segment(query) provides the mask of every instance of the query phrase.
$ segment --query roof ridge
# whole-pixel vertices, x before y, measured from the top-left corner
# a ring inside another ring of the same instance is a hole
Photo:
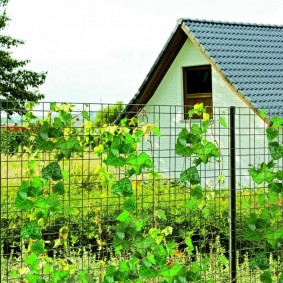
[[[185,22],[187,21],[203,23],[209,23],[220,24],[229,25],[246,26],[250,26],[263,27],[282,28],[283,28],[283,25],[270,24],[256,23],[234,22],[236,21],[231,22],[227,21],[213,20],[199,19],[185,18],[181,18],[177,20],[177,23]]]

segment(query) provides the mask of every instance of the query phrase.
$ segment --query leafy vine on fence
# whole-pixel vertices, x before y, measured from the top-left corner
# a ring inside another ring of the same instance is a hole
[[[260,277],[261,282],[268,283],[273,283],[272,278],[268,257],[269,249],[280,249],[283,243],[282,202],[283,185],[282,184],[283,176],[282,163],[279,163],[283,156],[283,145],[279,142],[278,138],[282,130],[283,118],[277,117],[272,117],[270,120],[270,125],[266,130],[266,135],[271,159],[267,162],[263,162],[257,166],[250,165],[249,173],[255,183],[266,188],[264,192],[258,196],[258,202],[261,207],[259,214],[253,213],[249,217],[244,234],[245,239],[254,243],[259,247],[268,247],[260,249],[250,261],[250,267],[253,269],[259,269],[263,271]],[[283,272],[278,271],[279,282],[283,283]],[[266,119],[267,116],[263,110],[260,114],[262,119]]]
[[[57,282],[74,282],[76,277],[76,282],[92,282],[86,271],[81,271],[76,274],[76,267],[69,263],[67,258],[63,258],[59,260],[49,257],[45,247],[46,243],[43,234],[44,229],[52,218],[56,218],[62,211],[62,205],[60,201],[60,196],[64,195],[64,181],[69,182],[69,175],[67,171],[63,170],[60,165],[60,161],[71,158],[74,154],[83,155],[83,141],[79,132],[76,128],[72,127],[73,119],[71,114],[72,106],[67,104],[63,104],[58,106],[54,103],[50,103],[50,111],[45,119],[40,120],[33,113],[34,102],[26,105],[27,112],[24,117],[27,122],[27,128],[31,129],[29,139],[29,145],[24,147],[24,151],[28,154],[29,160],[29,169],[27,173],[27,179],[23,180],[19,188],[15,202],[15,207],[23,212],[23,216],[28,220],[21,229],[20,234],[23,240],[23,247],[27,242],[27,252],[24,259],[24,267],[17,271],[13,271],[14,276],[18,278],[23,278],[28,282],[32,283]],[[68,226],[63,226],[58,232],[58,238],[55,242],[53,248],[62,245],[66,247],[68,238]],[[44,279],[43,273],[49,279]]]
[[[160,136],[158,128],[153,124],[141,122],[138,116],[130,119],[126,118],[122,119],[119,125],[105,125],[96,129],[87,112],[83,110],[81,114],[84,119],[83,131],[74,127],[73,105],[50,103],[50,112],[43,120],[39,120],[32,111],[34,104],[28,103],[25,118],[29,132],[29,143],[23,146],[29,157],[29,168],[26,179],[20,185],[15,202],[16,209],[21,210],[27,221],[20,230],[23,244],[27,244],[27,253],[24,260],[24,267],[13,272],[15,277],[24,279],[29,283],[84,282],[96,282],[86,270],[80,271],[65,257],[58,259],[48,256],[43,231],[51,219],[58,217],[62,211],[61,199],[65,192],[64,184],[70,182],[69,172],[62,168],[62,162],[77,155],[83,156],[85,149],[91,147],[94,153],[100,157],[104,165],[99,168],[99,174],[102,185],[111,189],[113,194],[120,198],[123,210],[116,218],[117,224],[113,238],[113,249],[119,260],[117,264],[110,263],[106,266],[101,279],[102,283],[123,282],[181,282],[202,282],[202,271],[206,271],[210,263],[207,257],[198,262],[193,255],[195,248],[189,232],[182,242],[176,242],[170,236],[174,229],[169,226],[162,227],[156,219],[166,220],[166,213],[161,210],[154,210],[152,214],[145,213],[137,214],[133,185],[140,175],[147,173],[155,176],[154,165],[150,153],[140,151],[140,143],[151,138],[153,134]],[[268,183],[267,191],[259,196],[259,202],[263,207],[260,215],[251,215],[245,230],[245,240],[257,243],[267,241],[271,248],[282,246],[283,230],[276,220],[282,209],[283,171],[277,168],[275,162],[283,157],[283,146],[276,140],[283,122],[282,118],[271,118],[272,125],[266,130],[272,160],[257,167],[251,167],[249,171],[256,184]],[[205,137],[212,123],[202,104],[199,104],[189,111],[189,118],[199,114],[202,119],[194,123],[189,122],[189,127],[183,128],[176,139],[175,154],[191,159],[190,166],[181,173],[180,179],[191,191],[191,197],[184,207],[191,211],[199,209],[205,218],[209,217],[210,211],[205,207],[198,208],[198,204],[203,196],[199,167],[215,160],[220,162],[221,152],[219,146]],[[266,250],[261,250],[251,259],[250,267],[262,270],[261,281],[265,283],[272,282]],[[69,243],[69,228],[66,224],[59,229],[58,238],[54,243],[53,248],[63,247],[67,250]],[[119,180],[111,173],[111,166],[119,171]],[[227,127],[225,120],[220,117],[219,122],[222,126]],[[206,282],[214,282],[212,278],[205,277]],[[224,176],[220,176],[217,181],[222,181]],[[280,278],[283,283],[283,274]],[[98,236],[98,241],[102,242]]]

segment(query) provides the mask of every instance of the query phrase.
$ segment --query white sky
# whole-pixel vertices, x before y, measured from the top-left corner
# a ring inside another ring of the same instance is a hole
[[[37,71],[48,71],[46,83],[40,88],[46,97],[45,101],[94,102],[113,103],[121,99],[125,104],[133,97],[175,27],[177,19],[181,17],[186,18],[229,21],[274,24],[283,25],[283,0],[159,0],[10,0],[7,9],[11,21],[5,33],[25,41],[25,45],[18,47],[13,54],[19,58],[32,60],[28,67]]]

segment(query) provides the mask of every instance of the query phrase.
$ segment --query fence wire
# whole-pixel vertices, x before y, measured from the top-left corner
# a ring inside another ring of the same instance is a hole
[[[250,214],[258,214],[262,207],[258,201],[258,195],[265,191],[264,185],[259,186],[254,183],[248,174],[249,164],[256,166],[262,162],[271,160],[265,133],[267,125],[255,112],[247,108],[235,108],[234,124],[234,136],[231,136],[231,117],[229,108],[212,108],[213,118],[206,138],[217,144],[221,152],[221,158],[200,167],[201,186],[204,188],[202,198],[197,204],[192,202],[191,186],[180,183],[180,174],[187,168],[192,165],[191,160],[175,155],[175,146],[178,135],[182,129],[191,127],[191,122],[200,124],[201,120],[188,121],[184,119],[184,106],[152,105],[133,105],[127,109],[131,110],[119,117],[124,106],[113,111],[110,104],[87,104],[73,103],[74,109],[72,113],[75,118],[72,127],[80,128],[85,119],[81,114],[82,110],[86,111],[93,122],[100,114],[100,122],[96,124],[98,128],[109,121],[109,116],[116,124],[124,116],[138,115],[140,121],[157,124],[161,136],[152,135],[150,142],[143,140],[139,150],[147,152],[153,158],[155,174],[151,177],[144,173],[133,181],[137,213],[160,211],[166,215],[157,225],[173,227],[172,237],[181,247],[184,237],[189,235],[195,247],[190,259],[186,259],[188,267],[195,258],[200,262],[209,260],[210,264],[206,269],[201,270],[203,282],[208,278],[216,282],[231,282],[231,278],[236,275],[234,282],[261,282],[257,271],[250,268],[250,260],[256,252],[266,248],[245,240],[244,227]],[[117,216],[122,209],[121,199],[111,193],[111,188],[100,182],[99,169],[103,164],[103,157],[97,157],[93,152],[93,148],[89,147],[83,157],[75,156],[62,164],[63,169],[69,173],[69,182],[65,182],[65,193],[62,197],[63,207],[62,213],[52,220],[43,233],[48,255],[52,257],[66,257],[81,270],[87,268],[99,283],[108,263],[114,263],[120,260],[111,247]],[[9,116],[2,110],[1,114],[0,149],[1,167],[0,171],[1,181],[1,235],[0,240],[1,282],[22,282],[12,276],[12,271],[21,269],[28,248],[20,236],[20,229],[27,219],[15,207],[15,200],[19,185],[28,177],[28,154],[25,149],[28,145],[28,134],[23,116],[16,114]],[[270,265],[274,282],[279,282],[278,274],[283,271],[282,256],[283,246],[268,250]],[[58,237],[59,230],[66,225],[69,229],[68,248],[54,248],[54,242]],[[47,116],[49,109],[49,103],[41,103],[34,108],[34,114],[41,119]],[[231,168],[231,140],[234,140],[235,168]],[[52,156],[43,152],[40,156],[42,163],[53,160]],[[115,178],[121,178],[124,173],[119,170],[111,169]],[[235,186],[233,207],[231,207],[231,180]],[[225,121],[227,128],[218,121]],[[276,165],[282,169],[282,161]],[[282,133],[278,138],[282,143]]]

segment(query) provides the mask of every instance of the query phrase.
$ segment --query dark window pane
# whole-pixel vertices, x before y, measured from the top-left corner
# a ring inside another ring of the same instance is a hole
[[[188,67],[183,69],[184,89],[184,96],[185,114],[184,116],[186,120],[188,118],[187,114],[188,110],[192,108],[195,104],[199,103],[203,103],[206,108],[207,113],[209,113],[211,118],[213,117],[212,104],[212,85],[211,66],[199,66],[197,67]],[[198,117],[194,114],[193,119],[201,118],[203,117]]]
[[[211,69],[206,68],[204,69],[188,69],[185,71],[186,81],[186,86],[187,94],[194,93],[207,93],[212,92],[212,90]]]

